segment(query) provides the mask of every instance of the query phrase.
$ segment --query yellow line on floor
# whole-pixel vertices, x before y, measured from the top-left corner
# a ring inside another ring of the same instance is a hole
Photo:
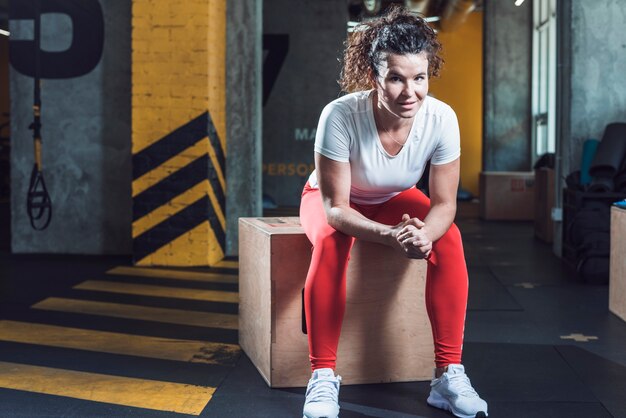
[[[190,362],[233,366],[240,351],[239,346],[232,344],[214,343],[210,342],[152,337],[65,327],[33,323],[2,320],[0,324],[0,340],[14,342],[108,353],[186,362]]]
[[[238,303],[238,292],[232,292],[196,289],[146,285],[127,283],[90,280],[74,286],[74,289],[100,291],[127,294],[173,298],[197,300],[230,303]]]
[[[213,267],[219,268],[223,268],[238,269],[239,265],[238,261],[223,260],[212,266]]]
[[[227,274],[211,273],[188,271],[183,271],[168,269],[139,267],[119,266],[107,271],[107,274],[117,275],[134,276],[158,278],[173,279],[218,283],[234,284],[238,283],[238,277],[235,275]]]
[[[126,318],[184,325],[238,330],[238,316],[234,314],[227,314],[195,311],[149,307],[134,305],[60,298],[51,297],[32,306],[32,308],[46,310],[77,313],[122,318]]]
[[[68,397],[92,401],[194,415],[199,415],[210,400],[216,389],[212,387],[203,387],[185,384],[90,373],[4,362],[0,362],[0,387],[17,390]]]

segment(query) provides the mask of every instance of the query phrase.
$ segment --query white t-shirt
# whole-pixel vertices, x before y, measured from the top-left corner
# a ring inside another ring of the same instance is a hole
[[[429,96],[425,99],[416,115],[406,143],[397,155],[393,156],[385,151],[380,141],[374,121],[371,90],[347,94],[331,102],[323,109],[318,125],[315,141],[315,151],[330,159],[341,162],[349,162],[351,170],[351,185],[350,200],[358,204],[378,204],[386,201],[403,191],[414,186],[422,176],[426,163],[430,158],[431,164],[438,165],[451,162],[460,157],[460,134],[456,115],[450,106],[439,100]],[[309,185],[314,188],[318,187],[316,171],[309,176]]]

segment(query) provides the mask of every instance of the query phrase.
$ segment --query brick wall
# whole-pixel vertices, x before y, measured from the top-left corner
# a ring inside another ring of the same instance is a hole
[[[133,0],[132,15],[132,71],[133,235],[133,252],[136,265],[211,266],[223,258],[225,237],[225,137],[226,133],[225,98],[226,0]]]

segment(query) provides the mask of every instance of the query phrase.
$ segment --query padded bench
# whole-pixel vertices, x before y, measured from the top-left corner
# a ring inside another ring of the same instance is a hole
[[[352,250],[347,276],[347,304],[338,351],[337,373],[343,377],[342,384],[354,384],[431,380],[434,364],[434,352],[431,330],[424,303],[426,262],[422,260],[409,260],[387,246],[357,240]],[[239,218],[239,343],[270,387],[305,387],[311,374],[303,306],[303,290],[311,256],[311,244],[305,235],[297,217],[274,218]]]

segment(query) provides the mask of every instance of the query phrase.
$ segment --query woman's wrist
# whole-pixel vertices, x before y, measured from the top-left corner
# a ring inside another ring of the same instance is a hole
[[[387,245],[392,247],[398,245],[397,240],[397,236],[400,229],[396,226],[389,226],[385,225],[385,228],[381,232],[381,242]]]

